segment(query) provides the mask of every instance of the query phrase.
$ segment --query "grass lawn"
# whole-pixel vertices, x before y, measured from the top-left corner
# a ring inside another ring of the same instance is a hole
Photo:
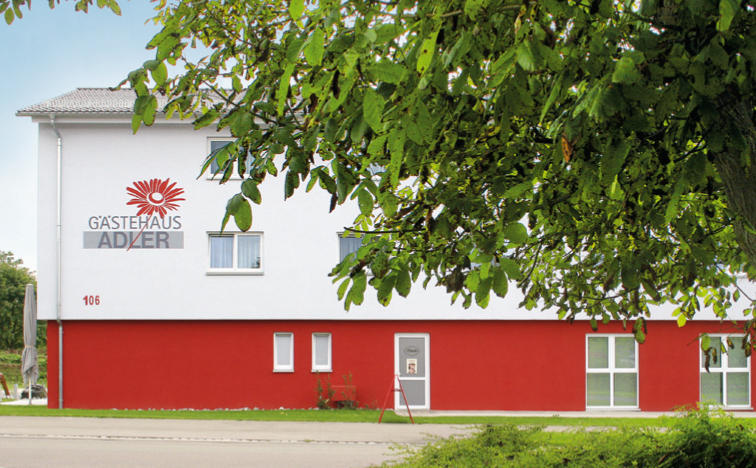
[[[231,420],[276,421],[352,422],[374,423],[378,421],[380,411],[367,409],[349,410],[321,410],[309,409],[269,410],[118,410],[52,409],[36,406],[10,406],[0,405],[0,416],[21,416],[117,418]],[[579,428],[592,427],[636,428],[655,427],[667,427],[676,419],[671,417],[647,418],[574,418],[556,417],[476,416],[419,416],[414,418],[417,424],[461,424],[470,425],[493,424],[511,424],[519,426],[565,426]],[[405,424],[411,423],[407,417],[398,415],[391,411],[385,411],[383,422]],[[756,419],[752,418],[737,419],[741,424],[756,429]]]

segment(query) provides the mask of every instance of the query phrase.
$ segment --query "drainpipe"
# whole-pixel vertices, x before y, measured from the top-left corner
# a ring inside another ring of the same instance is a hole
[[[57,137],[57,191],[56,204],[57,204],[56,221],[56,316],[58,332],[58,408],[63,409],[63,330],[62,315],[61,311],[62,307],[62,288],[61,267],[62,237],[61,233],[62,219],[62,155],[63,143],[61,134],[55,125],[55,115],[51,113],[50,118],[51,126]]]

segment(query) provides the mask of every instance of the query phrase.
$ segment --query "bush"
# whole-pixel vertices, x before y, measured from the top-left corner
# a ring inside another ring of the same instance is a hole
[[[717,412],[704,410],[689,412],[675,420],[669,432],[659,439],[660,443],[656,447],[650,448],[638,456],[638,466],[679,467],[752,467],[756,461],[756,436],[752,430],[745,427],[733,417],[721,411]]]
[[[744,467],[752,467],[756,458],[756,434],[733,418],[721,412],[703,410],[690,412],[670,420],[667,430],[637,428],[588,432],[546,433],[539,428],[520,429],[513,425],[486,426],[470,438],[453,438],[432,443],[418,451],[411,452],[399,466],[422,467],[565,467],[615,467],[619,466],[656,467]]]
[[[486,425],[477,434],[470,438],[460,438],[454,437],[437,441],[426,446],[416,453],[410,453],[408,459],[399,466],[425,467],[454,467],[507,466],[522,453],[535,450],[538,446],[533,434],[540,432],[540,428],[520,429],[510,424],[502,425]]]

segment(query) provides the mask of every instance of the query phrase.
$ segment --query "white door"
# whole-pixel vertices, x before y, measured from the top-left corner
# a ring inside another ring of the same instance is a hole
[[[398,376],[409,404],[410,409],[430,409],[429,345],[429,334],[395,334],[395,372]],[[405,401],[400,392],[395,392],[395,409],[405,408]]]

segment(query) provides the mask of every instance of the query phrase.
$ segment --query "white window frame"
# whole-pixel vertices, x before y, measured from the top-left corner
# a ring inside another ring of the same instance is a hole
[[[632,334],[604,334],[592,333],[586,334],[585,345],[585,367],[586,371],[585,388],[586,408],[591,410],[598,409],[620,409],[627,410],[638,409],[640,397],[639,391],[640,383],[638,344]],[[588,406],[588,378],[589,374],[606,374],[609,373],[609,398],[610,404],[607,406]],[[614,384],[614,375],[623,374],[636,374],[636,404],[627,406],[621,405],[615,405]],[[589,368],[589,338],[608,338],[608,368]],[[617,337],[624,338],[633,338],[634,348],[634,368],[621,368],[615,367],[615,340]]]
[[[212,150],[212,142],[223,142],[230,143],[236,140],[231,137],[208,137],[206,147],[206,156],[210,154]],[[223,177],[219,167],[218,172],[212,172],[212,163],[207,169],[206,175],[206,179],[211,180],[217,180]],[[231,176],[230,175],[230,180],[241,180],[237,170],[234,170]]]
[[[232,232],[226,231],[222,233],[216,231],[207,233],[207,258],[206,262],[207,268],[207,275],[262,275],[264,272],[264,244],[263,233],[258,231],[248,232]],[[238,268],[238,238],[246,236],[255,236],[259,238],[260,252],[260,264],[258,268]],[[210,266],[211,262],[211,237],[233,237],[232,268],[214,268]]]
[[[332,334],[323,332],[312,333],[312,372],[332,372]],[[316,337],[325,337],[328,339],[327,352],[327,364],[323,365],[318,365],[316,358]]]
[[[273,335],[273,373],[290,373],[294,372],[294,332],[275,332]],[[278,353],[279,353],[277,337],[290,336],[289,354],[291,359],[289,365],[279,365],[278,360]]]
[[[717,351],[720,364],[720,368],[712,368],[710,362],[709,373],[715,373],[722,374],[722,404],[716,406],[727,409],[751,409],[751,395],[752,391],[751,384],[751,357],[746,357],[746,367],[742,368],[729,366],[729,352],[743,352],[737,346],[733,349],[728,348],[728,352],[722,354],[721,349]],[[745,371],[748,375],[747,381],[748,383],[748,402],[744,405],[732,405],[728,404],[727,391],[727,377],[729,373],[742,373]],[[707,372],[705,368],[705,360],[702,352],[699,347],[699,377],[698,381],[699,385],[699,402],[708,403],[703,400],[701,379],[701,375]],[[746,335],[738,334],[707,334],[711,338],[719,338],[726,347],[726,338],[737,339],[743,339]]]

